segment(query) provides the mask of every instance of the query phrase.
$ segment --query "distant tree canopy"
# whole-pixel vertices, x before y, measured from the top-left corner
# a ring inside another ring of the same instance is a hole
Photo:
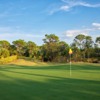
[[[32,41],[30,41],[26,42],[26,41],[21,39],[13,41],[11,45],[7,40],[1,40],[0,43],[0,58],[4,58],[9,56],[16,55],[20,57],[28,57],[34,60],[46,61],[55,62],[67,62],[69,58],[69,53],[68,55],[69,48],[72,48],[73,51],[72,58],[73,61],[81,61],[96,62],[100,61],[100,37],[97,37],[95,41],[93,41],[91,36],[86,36],[82,34],[77,35],[74,39],[72,43],[69,45],[65,42],[64,41],[60,41],[59,37],[54,34],[46,34],[44,39],[43,40],[44,44],[40,46],[38,46]]]
[[[25,51],[24,47],[26,46],[26,42],[23,40],[20,39],[12,42],[13,44],[16,48],[18,55],[22,56],[23,54],[24,56]]]
[[[96,39],[96,43],[99,48],[100,48],[100,37],[97,37]]]
[[[46,34],[44,40],[43,38],[44,43],[54,43],[55,41],[55,43],[59,41],[59,37],[54,34],[49,34],[51,35]]]
[[[3,41],[0,41],[0,48],[2,48],[9,49],[10,45],[11,44],[7,41],[5,40],[1,40]]]
[[[34,42],[30,41],[28,41],[26,46],[27,50],[28,56],[32,58],[33,56],[33,58],[36,57],[38,49],[36,44]]]
[[[1,57],[5,58],[9,56],[10,55],[9,50],[5,49],[6,48],[1,48],[0,51],[0,58],[3,58]]]

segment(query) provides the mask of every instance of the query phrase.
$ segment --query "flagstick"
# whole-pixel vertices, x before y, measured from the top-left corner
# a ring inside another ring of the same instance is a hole
[[[71,53],[70,55],[70,78],[71,76]]]
[[[69,53],[70,59],[70,78],[72,73],[71,72],[71,54],[73,53],[71,49],[69,49]]]

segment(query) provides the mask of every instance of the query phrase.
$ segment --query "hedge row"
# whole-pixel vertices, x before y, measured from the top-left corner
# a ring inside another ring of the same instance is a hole
[[[0,64],[5,64],[13,61],[17,59],[17,55],[13,55],[15,56],[11,56],[6,58],[1,57],[3,58],[0,58]]]

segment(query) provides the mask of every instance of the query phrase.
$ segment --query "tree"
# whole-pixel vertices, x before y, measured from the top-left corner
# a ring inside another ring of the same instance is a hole
[[[100,37],[97,37],[95,42],[96,42],[97,45],[100,49]]]
[[[59,37],[54,34],[49,34],[51,35],[46,34],[44,40],[43,38],[44,43],[55,43],[59,41]]]
[[[85,35],[81,34],[77,35],[74,40],[74,41],[76,44],[76,46],[80,48],[80,51],[83,47],[84,39],[85,39]]]
[[[76,36],[74,40],[74,45],[75,43],[76,47],[78,47],[80,51],[81,61],[83,57],[82,58],[84,46],[85,36],[86,35],[80,34]]]
[[[94,52],[94,56],[100,59],[100,37],[97,37],[95,41],[95,45]]]
[[[36,57],[38,50],[38,49],[35,43],[31,41],[28,41],[27,43],[27,47],[29,55],[29,57],[32,57],[30,58],[35,57]]]
[[[91,49],[93,46],[93,41],[91,36],[86,36],[85,38],[84,47],[84,51],[87,56],[88,59],[91,53]]]
[[[71,46],[73,53],[72,57],[74,61],[80,61],[81,59],[81,53],[75,42],[74,41],[71,45]]]
[[[10,55],[9,50],[8,50],[4,48],[0,48],[0,58],[3,58],[1,57],[5,58],[9,56]]]
[[[85,47],[86,48],[91,48],[93,45],[93,41],[91,36],[86,36],[85,39],[85,45],[84,43]]]
[[[4,40],[1,40],[0,43],[0,58],[5,57],[12,56],[10,55],[15,55],[29,57],[33,59],[35,59],[43,61],[51,61],[60,62],[64,62],[68,61],[69,56],[68,52],[69,50],[69,46],[66,42],[62,41],[59,40],[59,37],[54,34],[46,34],[44,40],[43,38],[44,44],[41,46],[37,46],[34,42],[30,41],[26,42],[25,41],[21,39],[13,41],[11,45],[8,41]],[[97,37],[95,41],[95,44],[93,41],[91,36],[87,36],[81,34],[77,35],[74,39],[73,42],[70,46],[73,52],[72,56],[72,60],[77,61],[82,61],[99,62],[100,60],[100,37]]]
[[[10,50],[9,48],[10,55],[17,55],[17,51],[15,46],[14,45],[10,45]]]
[[[7,41],[5,40],[1,40],[3,41],[0,41],[0,48],[2,48],[9,49],[10,45],[11,44]]]
[[[58,45],[58,47],[59,53],[57,53],[61,56],[66,56],[67,57],[68,56],[68,52],[69,46],[66,42],[62,41],[60,41]]]
[[[13,44],[16,48],[17,49],[18,55],[22,56],[25,52],[25,48],[24,47],[26,46],[26,42],[23,40],[20,39],[12,42]]]
[[[53,61],[53,59],[57,56],[58,52],[58,47],[57,43],[52,43],[48,44],[44,44],[42,47],[42,51],[43,55],[45,61]]]
[[[44,39],[43,40],[45,44],[44,44],[42,49],[43,53],[43,54],[45,58],[46,59],[50,61],[52,61],[54,58],[54,56],[55,58],[58,52],[57,48],[58,48],[59,37],[54,34],[49,34],[51,35],[46,34]]]

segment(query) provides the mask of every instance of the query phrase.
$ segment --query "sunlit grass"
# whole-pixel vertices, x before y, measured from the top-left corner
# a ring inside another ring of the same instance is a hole
[[[16,61],[9,63],[12,64],[20,65],[24,65],[31,66],[29,65],[34,66],[37,65],[35,66],[44,65],[49,65],[47,63],[43,62],[35,62],[23,59],[17,59],[19,60],[14,60]]]
[[[69,64],[59,64],[61,65],[55,64],[51,64],[43,65],[42,62],[40,66],[34,65],[34,66],[30,64],[30,67],[29,64],[25,66],[25,65],[12,64],[6,65],[0,65],[0,100],[100,100],[100,66],[95,64],[86,64],[80,63],[77,64],[73,63],[72,66],[72,75],[70,76],[69,68]]]

